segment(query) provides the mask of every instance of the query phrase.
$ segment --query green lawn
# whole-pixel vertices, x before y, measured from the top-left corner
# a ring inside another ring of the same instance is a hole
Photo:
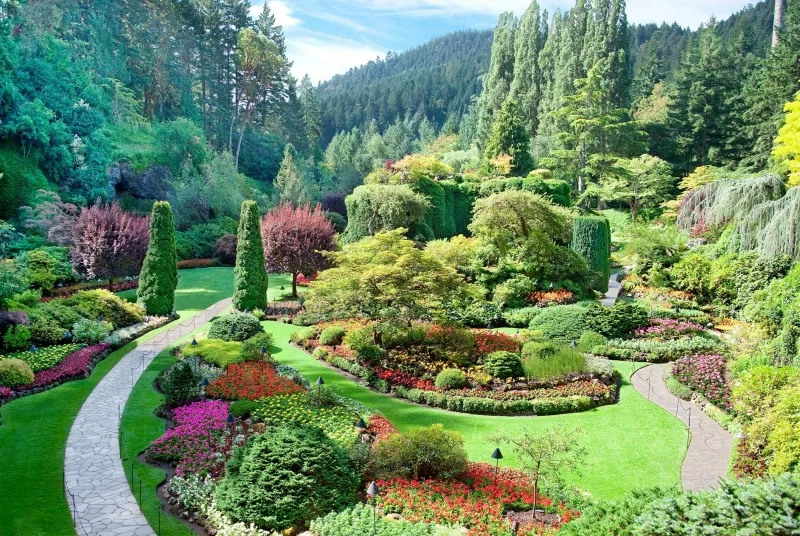
[[[577,414],[536,417],[504,417],[461,414],[412,404],[374,391],[357,384],[322,364],[307,353],[289,344],[289,337],[297,327],[268,321],[264,326],[275,335],[275,346],[271,350],[279,363],[294,366],[312,383],[321,376],[326,384],[340,394],[360,401],[369,407],[382,413],[401,431],[437,423],[464,435],[467,453],[472,460],[490,462],[490,454],[497,445],[488,438],[496,433],[515,435],[525,428],[543,431],[553,427],[572,428],[580,427],[585,433],[582,440],[588,451],[585,467],[580,474],[569,475],[568,481],[600,498],[616,498],[633,489],[654,486],[677,486],[680,482],[680,471],[687,444],[687,430],[678,420],[636,392],[627,380],[632,372],[631,363],[615,362],[624,379],[620,403]],[[503,464],[514,466],[518,462],[509,448],[504,448]]]
[[[97,384],[121,357],[139,344],[167,328],[165,327],[115,352],[97,366],[90,378],[68,383],[46,392],[14,401],[0,408],[1,425],[0,431],[0,533],[4,536],[55,536],[75,534],[62,488],[62,476],[65,446],[71,425],[83,403]],[[184,319],[232,294],[233,280],[231,268],[211,268],[207,269],[181,271],[175,306]]]

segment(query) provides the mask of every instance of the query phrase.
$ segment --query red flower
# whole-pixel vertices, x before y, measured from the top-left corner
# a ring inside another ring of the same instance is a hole
[[[273,366],[265,362],[246,362],[244,363],[230,365],[224,374],[212,382],[206,389],[206,393],[212,397],[230,400],[243,399],[256,400],[265,397],[303,392],[303,388],[288,378],[279,376]]]

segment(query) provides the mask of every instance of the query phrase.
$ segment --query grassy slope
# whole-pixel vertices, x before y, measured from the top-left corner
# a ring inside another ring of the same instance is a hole
[[[0,427],[0,533],[6,536],[54,536],[75,534],[67,504],[62,491],[62,476],[65,445],[71,426],[81,406],[92,390],[120,358],[142,341],[134,341],[99,364],[89,379],[64,384],[47,392],[17,400],[0,408],[3,423]],[[232,293],[232,268],[215,268],[211,269],[181,271],[175,308],[186,318]],[[158,334],[160,330],[144,336],[143,340]]]
[[[153,382],[160,372],[175,362],[175,358],[163,351],[151,364],[136,384],[123,413],[121,448],[123,462],[130,483],[132,469],[134,477],[132,486],[137,496],[141,480],[142,499],[139,503],[152,526],[157,527],[161,507],[155,489],[165,480],[166,472],[138,461],[137,455],[145,450],[151,442],[163,435],[165,428],[165,421],[155,416],[153,412],[161,403],[163,397],[153,387]],[[214,301],[232,294],[232,277],[226,278],[224,284],[215,280],[216,274],[210,273],[203,288],[213,290],[218,294]],[[185,536],[191,534],[183,524],[161,515],[161,536]],[[290,289],[291,277],[270,275],[269,299],[274,300],[281,296],[280,285]],[[183,340],[190,340],[191,335],[187,335]]]
[[[684,426],[675,418],[637,393],[627,380],[632,371],[630,363],[615,363],[625,379],[618,404],[576,414],[540,417],[503,417],[460,414],[411,404],[362,387],[323,365],[305,352],[288,344],[289,336],[297,327],[268,321],[267,329],[275,334],[274,358],[280,363],[294,366],[313,383],[320,375],[328,386],[345,396],[353,398],[382,413],[400,430],[440,423],[464,435],[466,450],[472,460],[490,462],[489,456],[497,444],[489,438],[494,434],[516,435],[524,428],[536,431],[557,427],[573,428],[578,426],[584,431],[583,442],[588,451],[584,470],[579,474],[570,475],[568,481],[601,498],[616,498],[633,489],[658,485],[671,486],[679,484],[681,464],[686,450],[687,434]],[[503,464],[517,465],[516,458],[509,448],[505,448]]]

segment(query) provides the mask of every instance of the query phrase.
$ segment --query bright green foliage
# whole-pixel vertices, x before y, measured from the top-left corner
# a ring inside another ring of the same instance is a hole
[[[437,388],[442,390],[455,389],[461,389],[467,385],[467,378],[465,373],[458,369],[445,369],[438,373],[435,380],[435,384]]]
[[[103,322],[87,319],[81,319],[75,323],[72,329],[72,335],[75,342],[92,344],[100,342],[107,338],[110,334],[109,323],[104,321]]]
[[[398,476],[411,479],[439,479],[446,480],[456,477],[466,468],[467,458],[463,445],[465,440],[457,433],[444,429],[441,424],[435,424],[427,428],[419,428],[403,434],[396,434],[376,444],[374,448],[374,469],[377,476],[384,478],[392,476]]]
[[[609,221],[605,218],[592,216],[581,216],[573,219],[573,234],[571,247],[586,260],[589,270],[594,274],[592,288],[600,292],[607,292],[610,274],[610,247],[611,241]]]
[[[337,511],[352,503],[359,477],[352,469],[346,452],[317,427],[276,426],[268,428],[264,434],[251,437],[243,448],[236,450],[226,466],[226,475],[220,482],[215,494],[217,506],[234,521],[240,521],[270,530],[282,530],[293,525],[309,521],[324,512]]]
[[[438,533],[433,525],[420,522],[414,523],[402,520],[388,520],[380,516],[376,520],[374,510],[368,505],[360,503],[341,512],[332,512],[311,522],[310,529],[316,534],[323,536],[349,536],[359,534],[371,534],[375,536],[433,536]]]
[[[140,284],[137,293],[137,300],[150,316],[167,316],[173,311],[175,291],[178,282],[177,275],[177,257],[175,243],[175,228],[172,211],[168,202],[156,202],[153,206],[150,225],[150,240],[140,276]]]
[[[518,378],[524,376],[522,362],[518,354],[512,352],[502,351],[498,351],[492,353],[487,356],[484,362],[484,370],[496,378],[504,379],[509,378]]]
[[[532,171],[534,166],[533,159],[530,153],[530,138],[527,128],[523,123],[516,105],[514,101],[509,99],[504,104],[495,118],[491,133],[486,145],[485,154],[486,159],[490,160],[500,155],[509,155],[511,159],[511,170],[513,175],[522,176]]]
[[[408,185],[363,185],[356,188],[351,195],[346,198],[348,218],[348,225],[343,236],[343,242],[348,243],[355,242],[365,237],[373,235],[379,232],[393,230],[401,227],[410,229],[414,229],[423,219],[431,206],[429,201],[422,194],[414,192]],[[426,238],[435,238],[429,229],[430,236]]]
[[[280,198],[281,202],[290,201],[296,205],[302,205],[310,202],[312,197],[307,184],[303,167],[299,161],[299,157],[293,145],[288,143],[284,151],[284,158],[277,176],[275,180],[275,186],[280,193]]]
[[[3,345],[7,348],[14,350],[17,350],[27,348],[31,339],[31,331],[26,325],[15,325],[7,330],[3,337]]]
[[[619,302],[612,307],[604,307],[596,303],[585,310],[585,317],[588,328],[606,337],[612,338],[623,337],[633,330],[648,325],[648,311],[640,305],[635,303]]]
[[[29,365],[20,359],[10,358],[12,359],[4,359],[0,360],[0,386],[15,388],[32,383],[34,379],[34,374]]]
[[[183,358],[199,357],[205,362],[223,368],[227,368],[230,364],[234,364],[242,362],[249,358],[245,354],[244,356],[242,343],[235,341],[224,341],[220,339],[202,339],[197,341],[197,345],[186,344],[181,350]]]
[[[233,307],[241,311],[259,309],[264,309],[267,304],[268,279],[265,265],[264,252],[261,234],[258,207],[255,201],[245,201],[241,208],[241,215],[238,232],[237,257],[234,272],[234,284]]]
[[[586,361],[583,355],[575,349],[569,348],[556,348],[553,353],[553,345],[530,342],[525,345],[527,351],[523,347],[523,366],[525,378],[536,380],[545,380],[560,377],[570,373],[582,372],[587,369]]]
[[[180,172],[188,161],[199,170],[203,168],[208,157],[208,144],[204,131],[188,118],[179,118],[174,120],[156,124],[153,130],[155,137],[155,146],[157,150],[155,157],[158,162],[169,167],[176,175]]]
[[[225,341],[237,341],[242,342],[264,332],[264,330],[257,318],[253,315],[249,313],[239,312],[232,312],[216,318],[212,321],[208,331],[208,337],[211,339],[217,339]]]
[[[335,346],[341,344],[346,334],[346,330],[344,328],[337,326],[331,326],[322,331],[319,337],[319,344]]]
[[[515,37],[518,25],[517,17],[512,12],[505,12],[501,16],[494,32],[489,70],[483,80],[483,88],[477,106],[478,113],[477,124],[477,139],[479,146],[483,146],[490,135],[497,115],[508,98],[514,74],[515,48]]]
[[[656,488],[647,490],[637,490],[616,501],[602,501],[594,504],[583,510],[579,518],[566,524],[560,529],[559,534],[566,536],[635,536],[634,528],[637,517],[644,511],[656,500],[666,496],[673,495],[673,491]]]
[[[245,360],[271,361],[270,348],[273,343],[273,337],[271,333],[265,332],[252,336],[243,342],[241,348],[241,353]],[[262,355],[261,351],[262,347],[265,351]]]
[[[587,311],[586,307],[579,305],[558,305],[545,308],[542,312],[533,319],[529,325],[530,329],[539,330],[547,340],[555,340],[565,344],[580,338],[581,334],[590,328],[586,321]]]
[[[581,335],[577,342],[578,346],[577,347],[579,351],[588,353],[597,346],[601,346],[607,344],[607,338],[601,334],[594,331],[584,331]]]
[[[626,161],[621,161],[622,168],[616,173],[608,175],[604,181],[601,196],[608,201],[620,201],[624,203],[631,209],[631,220],[636,222],[636,218],[642,208],[656,208],[663,202],[669,199],[674,188],[675,179],[671,175],[671,170],[669,164],[660,158],[646,154]]]
[[[781,392],[785,387],[800,384],[800,369],[792,367],[780,367],[758,366],[742,374],[733,385],[731,397],[737,415],[746,422],[755,419],[764,414],[778,403],[781,397]]]
[[[75,312],[86,318],[93,319],[98,319],[102,316],[103,321],[109,322],[115,329],[141,322],[144,316],[144,310],[139,306],[123,299],[107,290],[97,289],[98,290],[82,291],[63,301],[63,305],[73,308]]]
[[[198,398],[201,394],[200,377],[193,369],[191,365],[185,361],[180,361],[163,372],[163,376],[158,380],[159,385],[165,396],[164,402],[167,407],[172,408],[184,405],[193,400]]]

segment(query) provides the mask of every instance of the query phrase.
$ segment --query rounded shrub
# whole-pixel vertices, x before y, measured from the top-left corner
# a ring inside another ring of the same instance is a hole
[[[606,337],[596,332],[588,330],[583,332],[578,340],[578,349],[582,352],[590,352],[595,346],[604,346],[609,341]]]
[[[586,308],[576,304],[572,305],[560,305],[544,308],[531,322],[528,328],[540,331],[545,339],[552,340],[559,342],[568,343],[573,340],[577,340],[583,332],[589,329],[586,319]]]
[[[14,388],[30,384],[34,381],[34,374],[30,366],[22,360],[14,358],[0,360],[0,386]]]
[[[165,396],[165,405],[172,408],[184,405],[190,401],[197,399],[201,395],[200,377],[189,363],[184,360],[173,365],[165,371],[163,375],[159,380],[159,385]]]
[[[497,351],[488,355],[484,363],[484,370],[496,378],[504,379],[508,378],[524,376],[524,371],[520,357],[514,353],[506,351]]]
[[[47,317],[37,317],[32,319],[29,327],[31,334],[31,341],[37,345],[53,345],[63,341],[65,337],[66,330],[61,327],[57,322]]]
[[[137,302],[146,310],[147,314],[155,316],[167,316],[171,314],[174,304],[174,297],[178,282],[177,269],[178,260],[176,250],[174,218],[170,204],[165,201],[156,201],[153,206],[150,223],[150,237],[146,256],[143,263],[140,278],[140,283],[137,292]]]
[[[313,350],[312,356],[316,359],[326,361],[330,358],[330,352],[326,349],[322,347],[318,347]]]
[[[371,329],[365,328],[352,331],[345,336],[344,341],[356,354],[359,359],[364,362],[369,363],[375,362],[383,356],[383,351],[379,346],[374,343],[374,335]]]
[[[31,339],[31,330],[26,326],[21,324],[13,326],[8,329],[3,337],[3,343],[5,347],[14,350],[24,349],[28,347]]]
[[[360,477],[352,468],[347,453],[317,427],[269,427],[264,434],[251,437],[242,448],[236,450],[226,466],[226,475],[220,482],[215,492],[216,503],[220,510],[236,522],[251,523],[264,530],[282,530],[295,525],[305,523],[325,512],[338,511],[352,503]]]
[[[463,445],[464,439],[458,433],[446,430],[439,423],[427,428],[421,428],[402,434],[395,434],[374,445],[374,469],[376,476],[383,478],[397,476],[407,478],[448,480],[457,476],[466,468],[467,458]]]
[[[330,346],[336,346],[342,343],[346,334],[346,330],[342,327],[336,326],[332,326],[324,329],[321,333],[319,339],[320,344]]]
[[[532,341],[525,344],[522,349],[522,360],[531,359],[545,359],[555,357],[559,352],[559,348],[554,344],[547,342],[542,342]]]
[[[467,378],[465,373],[458,369],[451,369],[443,369],[436,377],[435,382],[435,386],[439,389],[445,390],[454,389],[461,389],[467,385]]]
[[[296,344],[300,344],[310,339],[317,337],[318,333],[318,329],[312,326],[300,330],[293,333],[290,338],[292,342]]]
[[[242,343],[241,352],[244,359],[250,361],[272,361],[271,354],[269,353],[269,349],[273,342],[273,337],[271,333],[263,332],[265,333],[260,333],[246,340]],[[262,348],[264,349],[264,354],[260,353]]]
[[[252,314],[240,312],[234,312],[229,314],[219,317],[212,321],[208,334],[209,339],[218,339],[226,341],[245,341],[265,331],[256,317]]]
[[[588,329],[610,338],[621,338],[633,330],[648,325],[649,317],[647,310],[639,304],[633,303],[619,302],[612,307],[606,307],[596,304],[585,310],[585,319]]]
[[[83,343],[96,343],[102,341],[110,335],[109,323],[85,319],[82,319],[75,323],[72,329],[73,341]]]
[[[248,418],[251,414],[258,406],[258,402],[254,400],[244,399],[233,401],[229,407],[229,413],[235,417],[241,419]]]

